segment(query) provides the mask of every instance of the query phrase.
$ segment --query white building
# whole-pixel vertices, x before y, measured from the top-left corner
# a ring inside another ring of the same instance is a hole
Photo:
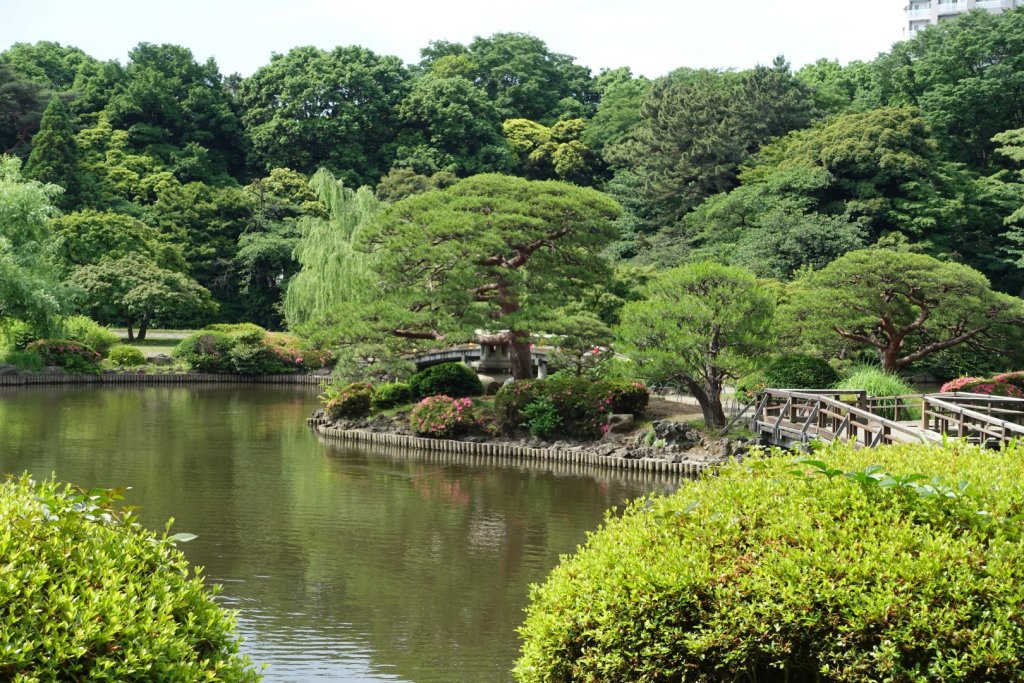
[[[927,26],[956,16],[962,13],[975,9],[985,9],[993,13],[997,13],[1020,6],[1024,6],[1024,0],[911,0],[905,8],[907,16],[907,23],[904,30],[906,38],[913,38],[917,32]]]

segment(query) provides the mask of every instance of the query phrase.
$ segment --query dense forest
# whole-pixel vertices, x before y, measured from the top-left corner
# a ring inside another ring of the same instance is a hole
[[[508,282],[481,282],[467,290],[492,305],[470,324],[529,316],[531,328],[611,325],[641,284],[663,269],[709,259],[785,284],[805,280],[847,253],[873,247],[968,266],[986,276],[993,290],[1019,297],[1024,285],[1024,8],[996,16],[978,11],[928,29],[869,62],[820,61],[794,71],[783,57],[743,71],[679,69],[651,81],[624,67],[595,74],[533,36],[505,32],[468,43],[431,42],[416,65],[360,47],[295,47],[247,77],[222,74],[213,59],[201,64],[184,46],[140,43],[123,63],[98,61],[77,48],[50,42],[11,45],[0,60],[0,217],[0,318],[36,319],[75,308],[107,324],[197,326],[213,321],[244,321],[328,336],[373,339],[373,323],[418,339],[441,338],[418,291],[441,291],[417,276],[416,259],[445,262],[447,237],[411,243],[399,228],[407,222],[460,226],[459,240],[491,250],[483,198],[538,224],[569,213],[596,229],[578,230],[570,220],[558,232],[529,234],[517,256],[524,294],[510,300]],[[554,186],[525,181],[559,181],[559,206],[537,199]],[[373,315],[366,315],[367,291],[377,294]],[[450,279],[465,283],[474,275],[453,270]],[[397,308],[414,313],[412,323],[395,318]],[[528,290],[529,272],[548,281]],[[356,304],[353,317],[337,313],[344,303]],[[386,307],[376,290],[393,288]],[[499,249],[476,265],[503,259]],[[551,266],[560,257],[576,270]],[[359,230],[374,215],[374,229]],[[452,298],[448,311],[466,303]]]

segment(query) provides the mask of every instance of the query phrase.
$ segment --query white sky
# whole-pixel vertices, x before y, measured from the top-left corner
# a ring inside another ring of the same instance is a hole
[[[602,68],[631,67],[634,73],[655,77],[679,67],[747,68],[783,53],[795,68],[823,57],[842,61],[870,60],[902,37],[904,0],[510,0],[376,0],[91,0],[0,0],[0,51],[17,42],[53,41],[78,47],[97,59],[126,61],[128,51],[139,42],[172,43],[190,48],[199,62],[213,56],[223,73],[248,75],[269,61],[271,54],[310,44],[327,49],[340,45],[361,45],[379,54],[397,55],[409,64],[419,61],[419,49],[438,39],[467,43],[475,36],[488,36],[497,32],[526,32],[543,39],[551,50],[572,55],[596,73]]]

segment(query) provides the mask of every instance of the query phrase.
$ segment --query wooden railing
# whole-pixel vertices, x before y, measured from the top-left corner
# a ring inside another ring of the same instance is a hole
[[[860,446],[876,446],[884,444],[903,442],[938,441],[939,436],[875,414],[867,409],[868,401],[865,390],[801,390],[767,389],[751,421],[752,430],[775,445],[805,444],[815,439],[825,441],[848,441]]]
[[[1004,443],[1013,438],[1024,439],[1024,399],[963,393],[926,394],[922,398],[921,428],[930,431],[986,443]]]
[[[889,396],[868,398],[864,390],[805,390],[767,389],[763,394],[751,422],[752,430],[770,443],[786,446],[805,444],[815,439],[827,442],[842,440],[861,446],[872,446],[901,442],[939,442],[945,436],[965,439],[987,445],[998,445],[1016,438],[1024,440],[1024,399],[961,393]]]

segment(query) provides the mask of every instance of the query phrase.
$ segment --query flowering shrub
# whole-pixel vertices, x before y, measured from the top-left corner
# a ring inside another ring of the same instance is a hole
[[[516,381],[500,389],[495,400],[496,413],[504,431],[511,431],[527,425],[526,408],[540,398],[550,399],[561,421],[561,434],[569,438],[590,439],[599,437],[602,433],[601,426],[607,423],[607,415],[611,410],[612,398],[608,383],[573,377],[561,377],[556,379]]]
[[[975,377],[961,377],[949,381],[942,385],[939,391],[942,393],[948,393],[962,390],[964,386],[970,383],[980,381],[984,381],[983,378]]]
[[[70,373],[87,374],[98,374],[100,370],[98,364],[101,358],[100,354],[85,345],[78,342],[64,339],[52,340],[43,339],[29,343],[26,348],[27,351],[39,353],[46,366],[58,366]]]
[[[296,336],[284,333],[269,332],[265,335],[263,342],[282,364],[292,369],[320,369],[328,366],[333,359],[332,355],[329,350],[323,349],[304,348],[302,341]]]
[[[992,381],[1010,384],[1015,386],[1020,389],[1024,390],[1024,371],[1016,371],[1012,372],[1002,373],[994,376]]]
[[[442,395],[423,398],[413,409],[409,418],[410,427],[418,434],[435,438],[446,438],[471,431],[478,424],[470,398],[454,398]]]
[[[608,401],[608,410],[613,413],[622,414],[640,414],[645,410],[649,401],[649,392],[643,383],[637,381],[615,380],[603,383],[605,390],[605,396]]]
[[[207,331],[193,334],[179,342],[172,352],[174,357],[183,361],[193,370],[198,372],[213,373],[232,372],[234,369],[230,353],[237,341],[228,333],[216,331]]]
[[[329,387],[325,392],[326,404],[324,410],[327,417],[331,419],[352,418],[364,417],[369,413],[372,393],[372,386],[365,383],[353,383],[341,388]]]
[[[551,399],[546,397],[541,397],[536,399],[523,409],[526,426],[531,435],[547,438],[553,435],[557,429],[561,426],[562,422],[555,405]]]
[[[1024,398],[1024,392],[1019,388],[1013,384],[984,379],[965,384],[960,390],[966,392],[986,395],[1017,398]]]

